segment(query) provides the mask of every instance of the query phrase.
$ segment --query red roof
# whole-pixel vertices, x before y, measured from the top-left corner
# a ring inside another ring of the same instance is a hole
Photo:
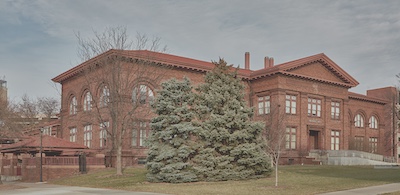
[[[254,71],[246,69],[238,68],[238,75],[245,79],[252,79],[252,80],[276,74],[282,74],[288,76],[296,77],[309,80],[314,80],[320,82],[338,85],[350,88],[358,85],[359,84],[355,79],[342,69],[334,62],[324,54],[323,53],[311,56],[288,62],[278,65]],[[211,71],[214,67],[214,63],[194,59],[168,54],[144,50],[119,50],[111,49],[63,73],[52,79],[55,82],[61,83],[65,80],[74,76],[82,71],[84,67],[86,67],[94,63],[99,59],[110,56],[116,55],[134,59],[154,62],[159,64],[203,72]],[[298,75],[289,71],[314,62],[319,62],[322,64],[343,81],[344,82],[334,82],[326,80],[303,75]]]
[[[388,101],[377,98],[371,97],[356,93],[352,92],[349,92],[349,98],[352,99],[363,101],[374,103],[380,104],[385,105],[383,104],[390,103]]]
[[[276,74],[283,74],[283,75],[295,77],[309,80],[313,80],[321,82],[348,87],[356,87],[359,83],[350,75],[341,68],[334,62],[328,57],[324,53],[319,54],[303,58],[281,64],[273,66],[268,68],[262,69],[255,71],[251,74],[251,79],[255,79]],[[296,74],[289,71],[312,63],[318,62],[327,68],[334,74],[344,82],[335,82],[303,75]]]
[[[154,62],[163,65],[172,66],[192,70],[198,71],[205,72],[212,70],[215,66],[212,62],[208,62],[189,58],[168,54],[156,52],[145,50],[118,50],[112,49],[103,53],[65,72],[52,79],[55,82],[61,83],[61,82],[78,74],[86,67],[94,63],[99,59],[109,56],[117,55],[133,59],[135,59]],[[248,78],[252,72],[251,70],[239,69],[238,72],[239,75],[244,78]]]
[[[70,142],[66,140],[46,135],[42,135],[42,148],[45,150],[53,150],[74,149],[87,149],[87,147],[83,145],[74,142]],[[40,148],[41,145],[40,140],[40,136],[30,136],[32,137],[27,137],[22,139],[22,141],[17,142],[13,144],[5,145],[3,145],[0,149],[0,153],[4,150],[17,149],[35,148],[36,149]]]

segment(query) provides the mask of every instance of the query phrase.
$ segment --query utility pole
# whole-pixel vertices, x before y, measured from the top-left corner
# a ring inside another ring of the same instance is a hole
[[[42,140],[43,128],[41,128],[40,131],[40,182],[43,182],[42,173]]]

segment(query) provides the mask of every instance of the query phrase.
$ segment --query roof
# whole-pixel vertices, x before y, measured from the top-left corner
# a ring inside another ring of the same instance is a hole
[[[56,82],[60,83],[78,74],[84,70],[84,68],[89,66],[96,61],[105,57],[109,57],[115,55],[122,56],[128,58],[147,61],[157,63],[161,65],[171,66],[175,67],[204,72],[211,71],[215,66],[212,62],[208,62],[189,58],[163,53],[156,52],[145,50],[120,50],[112,49],[99,55],[59,75],[52,79],[55,83]],[[238,74],[242,77],[246,78],[250,76],[251,70],[239,69]]]
[[[43,150],[51,151],[64,150],[78,150],[87,149],[87,147],[83,145],[74,142],[70,142],[66,140],[46,135],[42,135],[42,146]],[[22,137],[22,141],[17,142],[13,144],[10,144],[4,145],[0,148],[0,152],[6,152],[22,150],[29,149],[34,151],[38,151],[40,149],[41,145],[40,140],[40,136],[32,136],[23,138]]]
[[[315,55],[288,62],[277,65],[263,69],[255,71],[251,74],[251,79],[257,79],[263,77],[270,76],[276,74],[280,74],[288,76],[300,78],[308,80],[318,81],[323,83],[327,83],[335,85],[343,86],[348,88],[357,86],[359,83],[350,75],[346,72],[328,57],[324,53],[320,53]],[[297,74],[289,71],[308,65],[308,64],[319,62],[328,69],[335,75],[344,82],[336,82],[304,75]]]
[[[349,99],[359,100],[362,101],[374,103],[380,104],[384,105],[384,104],[388,103],[388,101],[377,98],[371,97],[356,93],[352,92],[348,92],[349,94]]]
[[[266,68],[254,71],[251,70],[238,68],[238,75],[245,79],[255,80],[260,78],[277,74],[305,79],[342,86],[350,88],[358,85],[359,83],[350,75],[324,54],[323,53],[311,56],[292,61]],[[214,67],[214,63],[189,58],[168,54],[144,50],[119,50],[111,49],[63,73],[52,79],[55,82],[61,83],[66,80],[78,74],[84,70],[84,68],[89,66],[94,63],[99,59],[116,55],[132,59],[148,61],[163,65],[171,66],[191,70],[205,72],[212,70]],[[344,82],[336,82],[304,75],[296,74],[290,71],[297,68],[310,64],[315,62],[319,62]]]

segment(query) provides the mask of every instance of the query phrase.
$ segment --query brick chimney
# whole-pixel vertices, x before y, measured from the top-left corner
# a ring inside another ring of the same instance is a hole
[[[274,65],[274,58],[270,57],[272,58],[269,58],[269,67],[273,67]]]
[[[274,59],[271,57],[272,58],[266,57],[264,59],[264,68],[267,68],[275,66],[274,65]]]
[[[245,69],[248,70],[250,69],[250,53],[249,52],[245,52]]]
[[[264,60],[264,69],[268,68],[270,66],[269,63],[270,63],[269,60],[270,60],[269,57],[265,57]]]

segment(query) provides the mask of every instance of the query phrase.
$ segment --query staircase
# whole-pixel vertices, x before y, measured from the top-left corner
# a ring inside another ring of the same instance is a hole
[[[381,155],[364,152],[360,151],[350,150],[311,150],[306,158],[313,159],[314,162],[319,162],[319,164],[328,165],[397,165],[394,158],[389,157],[385,157]]]

